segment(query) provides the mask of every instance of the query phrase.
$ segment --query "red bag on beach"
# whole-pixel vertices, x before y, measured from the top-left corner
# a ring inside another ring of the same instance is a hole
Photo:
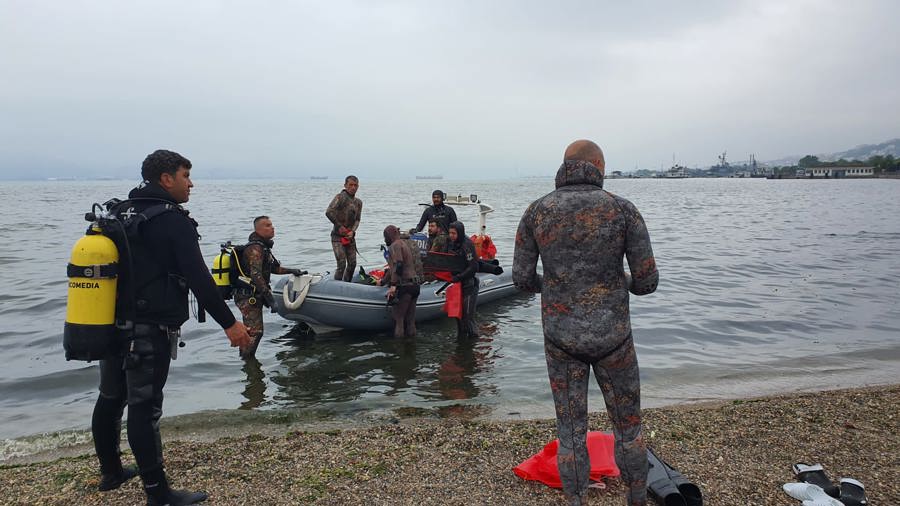
[[[446,290],[446,299],[443,308],[449,317],[454,318],[462,318],[462,290],[461,283],[453,283]]]
[[[553,488],[562,488],[557,463],[557,455],[559,440],[557,439],[544,446],[543,450],[516,466],[513,471],[516,475],[526,480],[540,481]],[[590,480],[599,481],[602,476],[619,476],[620,472],[615,464],[614,453],[614,435],[600,432],[587,432],[587,445],[591,463]]]

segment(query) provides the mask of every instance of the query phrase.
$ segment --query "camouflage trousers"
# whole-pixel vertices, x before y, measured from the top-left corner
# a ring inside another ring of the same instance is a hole
[[[242,319],[244,324],[247,328],[249,334],[252,339],[252,343],[247,347],[240,347],[239,352],[241,357],[249,357],[254,356],[259,346],[264,330],[262,299],[254,298],[255,304],[250,303],[251,298],[235,296],[235,303],[242,315]]]
[[[571,505],[581,505],[589,483],[590,461],[586,444],[587,430],[587,396],[591,367],[602,391],[615,438],[615,461],[621,472],[621,478],[628,488],[627,504],[631,506],[643,506],[647,504],[646,482],[648,470],[646,447],[642,437],[639,370],[632,338],[630,334],[622,344],[604,357],[573,356],[552,343],[549,339],[545,339],[545,353],[557,418],[557,427],[559,440],[558,465],[564,492]]]
[[[332,241],[332,246],[336,261],[335,279],[350,282],[352,281],[356,267],[356,249],[355,242],[351,242],[349,245],[345,246],[339,241]]]

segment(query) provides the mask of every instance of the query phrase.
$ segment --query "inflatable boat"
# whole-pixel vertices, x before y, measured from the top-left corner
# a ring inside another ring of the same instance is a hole
[[[336,281],[330,271],[320,274],[309,274],[301,276],[287,276],[278,281],[273,289],[276,312],[284,318],[305,323],[317,333],[333,332],[344,329],[355,330],[384,330],[393,328],[394,324],[386,295],[388,288],[383,286],[374,286],[357,277],[355,282]],[[443,309],[448,284],[442,281],[432,281],[422,284],[416,308],[416,321],[421,322],[447,316]],[[481,272],[476,274],[479,284],[477,306],[519,293],[512,282],[511,269],[507,269],[498,275]],[[485,238],[490,244],[490,238],[486,234],[486,215],[494,211],[492,207],[479,201],[476,195],[459,195],[445,197],[445,204],[464,207],[469,205],[478,211],[477,249]],[[424,252],[424,236],[413,238]]]
[[[273,290],[275,296],[275,309],[282,318],[306,323],[315,333],[326,333],[344,329],[355,330],[384,330],[393,328],[394,324],[386,296],[388,288],[356,282],[351,283],[335,280],[332,273],[327,272],[322,274],[287,276],[278,281]],[[438,280],[422,284],[416,308],[416,321],[421,322],[447,316],[443,310],[447,283]],[[518,293],[512,281],[511,270],[498,275],[483,273],[476,274],[479,282],[478,306]]]

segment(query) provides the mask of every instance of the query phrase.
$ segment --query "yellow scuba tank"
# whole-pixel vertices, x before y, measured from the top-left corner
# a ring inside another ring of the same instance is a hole
[[[116,296],[119,253],[115,243],[103,234],[96,223],[90,227],[85,235],[74,244],[67,270],[68,280],[67,307],[63,343],[67,360],[99,360],[107,357],[116,338],[117,329],[115,325]]]
[[[213,260],[211,272],[216,285],[224,300],[230,299],[232,296],[231,274],[233,249],[229,243],[221,244],[221,252]]]

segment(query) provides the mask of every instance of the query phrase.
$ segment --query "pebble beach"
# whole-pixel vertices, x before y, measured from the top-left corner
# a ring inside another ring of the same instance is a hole
[[[356,505],[491,504],[534,505],[565,504],[562,492],[518,477],[510,470],[555,438],[555,420],[498,421],[405,419],[369,428],[298,430],[289,425],[214,438],[181,438],[163,417],[165,452],[169,477],[176,487],[207,490],[210,505],[289,504]],[[668,407],[644,410],[645,437],[658,454],[702,487],[706,505],[799,505],[781,490],[782,483],[793,481],[792,463],[821,463],[834,482],[848,476],[864,483],[871,506],[900,505],[900,384]],[[132,480],[116,491],[97,493],[98,476],[92,449],[86,448],[76,454],[55,459],[0,466],[0,503],[13,505],[142,504],[145,499],[138,480]],[[623,505],[622,484],[615,478],[607,478],[602,489],[591,489],[589,499],[592,505]],[[610,430],[604,411],[591,414],[591,430]],[[125,465],[134,460],[126,451]]]

